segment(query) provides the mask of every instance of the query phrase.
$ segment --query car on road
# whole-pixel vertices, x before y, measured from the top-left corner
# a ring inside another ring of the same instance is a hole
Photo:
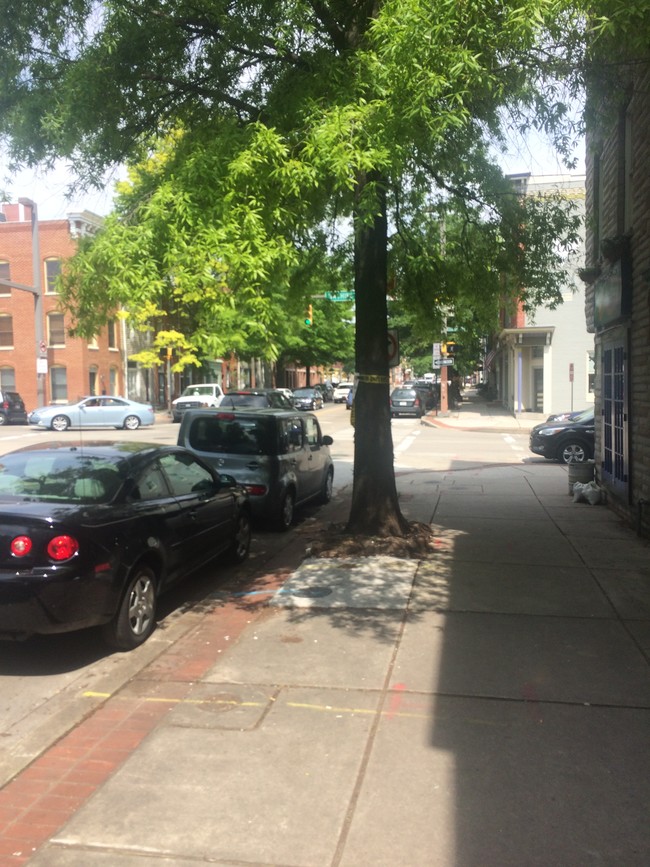
[[[581,410],[571,411],[566,411],[561,413],[549,415],[546,420],[546,423],[565,421],[572,421],[578,418],[586,410],[582,409]]]
[[[390,396],[390,409],[391,417],[394,418],[401,416],[414,416],[419,419],[425,414],[426,410],[427,395],[422,391],[416,388],[406,387],[398,387],[393,390]]]
[[[529,440],[529,447],[532,452],[548,459],[565,463],[584,462],[594,457],[594,437],[595,433],[594,408],[585,409],[576,419],[540,424],[532,428]]]
[[[220,405],[226,408],[232,409],[239,408],[262,408],[293,409],[292,399],[287,396],[284,389],[258,388],[251,388],[234,391],[230,391],[225,395]]]
[[[21,396],[17,392],[9,390],[0,390],[0,425],[5,425],[15,423],[22,424],[26,424],[28,419],[26,408]]]
[[[32,634],[59,633],[100,625],[110,645],[124,651],[142,644],[154,629],[158,596],[170,586],[221,555],[237,563],[247,558],[250,542],[250,507],[247,493],[230,476],[222,475],[184,448],[139,442],[71,442],[67,439],[27,447],[2,455],[0,468],[0,637],[26,637]]]
[[[31,426],[62,432],[70,428],[90,428],[107,427],[122,428],[133,431],[142,426],[154,425],[155,415],[152,405],[135,402],[119,396],[87,396],[75,403],[51,405],[39,408],[29,414],[28,419]]]
[[[229,411],[222,406],[215,410],[195,410],[184,417],[178,436],[178,444],[192,451],[220,472],[225,471],[248,490],[253,517],[269,522],[280,530],[287,530],[293,523],[295,508],[310,501],[326,503],[331,499],[334,470],[329,448],[333,441],[331,437],[323,434],[316,415],[295,410],[256,409],[247,411],[242,409]]]
[[[335,387],[333,395],[333,402],[338,403],[344,403],[350,390],[353,390],[354,384],[350,382],[341,382]]]
[[[324,402],[322,394],[318,389],[310,387],[303,387],[294,390],[292,400],[295,407],[299,409],[312,410],[322,409]]]
[[[330,383],[326,382],[322,382],[315,385],[314,387],[321,392],[323,398],[323,402],[331,402],[333,398],[334,388]]]
[[[172,401],[172,416],[173,422],[180,422],[184,413],[189,409],[193,409],[207,407],[217,407],[221,402],[224,395],[223,389],[219,383],[198,383],[187,386],[179,397]]]

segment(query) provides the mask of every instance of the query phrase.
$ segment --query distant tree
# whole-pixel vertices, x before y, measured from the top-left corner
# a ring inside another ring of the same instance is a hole
[[[156,153],[158,141],[173,141],[170,158],[143,183],[132,212],[120,213],[124,243],[155,257],[139,267],[149,286],[158,285],[156,309],[166,310],[168,297],[178,291],[212,301],[197,308],[197,321],[214,347],[229,333],[228,313],[237,309],[239,334],[261,341],[273,353],[278,296],[291,299],[292,278],[325,228],[329,251],[339,248],[342,220],[352,227],[358,386],[356,398],[355,474],[349,529],[362,533],[405,533],[408,529],[397,500],[388,401],[387,298],[390,249],[405,305],[428,310],[479,291],[483,310],[503,288],[519,293],[525,303],[556,298],[561,277],[551,268],[557,243],[571,243],[572,223],[554,215],[550,202],[535,208],[516,199],[489,157],[491,143],[503,141],[507,126],[532,124],[554,134],[560,148],[570,152],[567,103],[579,88],[586,36],[600,10],[632,19],[621,3],[560,0],[477,0],[456,3],[427,0],[263,0],[251,2],[107,0],[99,6],[90,0],[0,0],[4,47],[0,59],[0,135],[11,136],[15,155],[30,162],[65,155],[76,165],[81,181],[97,181],[108,164]],[[450,204],[458,223],[446,245],[440,239],[441,217]],[[135,269],[126,279],[134,293],[140,291]],[[550,243],[553,225],[562,230]]]

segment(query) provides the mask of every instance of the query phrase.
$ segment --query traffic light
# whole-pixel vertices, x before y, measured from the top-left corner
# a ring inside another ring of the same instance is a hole
[[[457,343],[453,342],[446,342],[446,355],[455,355],[460,349]]]
[[[312,304],[309,304],[305,316],[304,322],[306,326],[311,327],[313,322],[313,309]]]

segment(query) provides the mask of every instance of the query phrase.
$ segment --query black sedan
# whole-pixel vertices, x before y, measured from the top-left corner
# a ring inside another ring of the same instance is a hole
[[[317,410],[322,408],[324,403],[323,396],[319,389],[308,387],[294,389],[292,400],[294,407],[301,410]]]
[[[531,451],[548,459],[560,461],[564,463],[579,462],[584,462],[591,459],[594,453],[594,408],[589,408],[574,419],[541,424],[534,427],[530,434],[529,447]]]
[[[426,410],[427,395],[419,389],[411,387],[399,387],[394,389],[390,396],[390,413],[392,418],[403,416],[414,416],[419,419],[425,414]]]
[[[144,642],[155,627],[157,597],[168,587],[223,553],[234,563],[246,559],[250,544],[250,519],[248,495],[232,478],[216,472],[190,452],[180,447],[130,442],[58,442],[26,447],[0,457],[0,637],[26,637],[34,633],[64,632],[101,625],[106,639],[115,648],[128,651]]]

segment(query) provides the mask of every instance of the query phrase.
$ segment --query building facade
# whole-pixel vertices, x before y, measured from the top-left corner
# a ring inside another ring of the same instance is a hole
[[[587,325],[595,335],[596,365],[595,405],[596,411],[595,459],[598,481],[607,491],[609,504],[644,535],[650,536],[650,111],[650,70],[646,63],[632,65],[626,70],[624,86],[620,88],[620,100],[613,113],[601,113],[598,119],[591,119],[587,137],[587,228],[585,268],[583,274],[587,289]]]
[[[91,341],[69,336],[69,330],[73,324],[68,314],[59,305],[56,282],[64,261],[75,253],[79,236],[97,231],[102,219],[90,212],[70,213],[67,219],[39,221],[35,204],[29,200],[21,200],[17,203],[2,203],[0,214],[0,387],[20,392],[28,411],[42,404],[69,402],[90,394],[118,394],[124,391],[123,333],[118,320],[110,323]]]
[[[585,325],[585,287],[578,274],[584,261],[584,233],[583,244],[567,265],[568,279],[563,295],[563,303],[554,310],[542,307],[527,313],[520,307],[510,314],[503,310],[501,314],[501,329],[487,359],[490,381],[503,405],[515,413],[530,412],[547,414],[586,408],[594,404],[594,371],[595,359],[594,338]],[[576,207],[584,225],[585,201],[585,175],[534,176],[527,173],[509,177],[521,195],[542,195],[546,192],[559,192]]]

